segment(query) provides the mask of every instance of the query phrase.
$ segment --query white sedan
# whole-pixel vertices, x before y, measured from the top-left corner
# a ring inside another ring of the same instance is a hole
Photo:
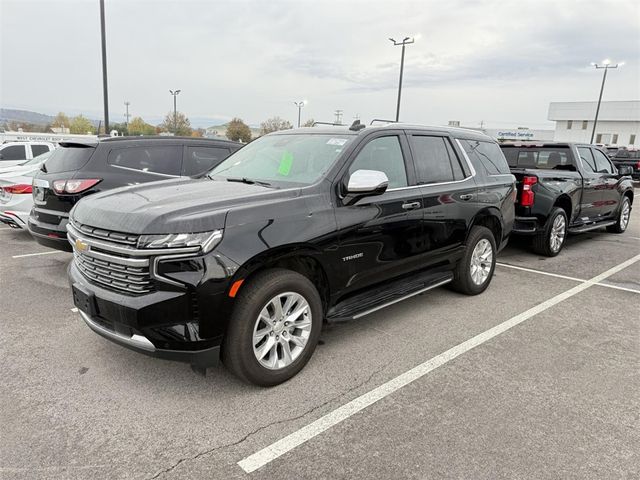
[[[21,165],[12,167],[7,167],[4,172],[0,172],[0,222],[4,223],[14,228],[26,229],[27,221],[33,205],[32,188],[32,184],[33,178],[38,171],[43,163],[50,154],[46,153]]]

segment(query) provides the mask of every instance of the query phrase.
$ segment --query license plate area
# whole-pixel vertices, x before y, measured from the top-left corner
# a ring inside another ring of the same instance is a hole
[[[72,286],[73,297],[74,303],[77,308],[90,316],[96,316],[97,313],[95,297],[92,293],[85,290],[76,284]]]

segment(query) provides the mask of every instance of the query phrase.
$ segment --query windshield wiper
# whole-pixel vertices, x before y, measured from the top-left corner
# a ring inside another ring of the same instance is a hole
[[[270,183],[258,180],[251,179],[244,177],[227,177],[226,180],[230,182],[238,182],[248,184],[255,184],[268,187],[272,187]]]

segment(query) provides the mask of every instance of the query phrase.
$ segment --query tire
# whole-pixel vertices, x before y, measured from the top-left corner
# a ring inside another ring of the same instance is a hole
[[[533,249],[535,253],[549,257],[554,257],[558,255],[562,249],[564,245],[568,231],[568,222],[566,213],[562,208],[554,207],[551,212],[542,231],[535,236],[533,242]]]
[[[467,295],[476,295],[481,293],[490,285],[495,269],[496,257],[497,253],[496,242],[492,232],[488,228],[481,226],[474,226],[471,231],[467,239],[465,252],[462,258],[458,263],[454,271],[454,279],[450,286],[454,290]],[[479,258],[475,255],[478,248],[489,254],[488,256],[482,253],[481,257],[485,257],[488,262],[484,262],[485,266],[474,264]],[[478,268],[483,272],[479,277],[475,274],[479,273]],[[478,279],[482,280],[478,283]]]
[[[286,381],[296,375],[305,365],[312,356],[319,339],[323,316],[322,302],[317,290],[311,281],[301,274],[286,269],[270,269],[256,274],[247,284],[243,285],[236,299],[222,347],[222,360],[226,367],[244,381],[265,387],[274,386]],[[285,312],[276,311],[277,304],[284,308],[290,298],[292,302],[291,310],[296,311],[295,307],[304,308],[304,301],[308,308],[285,327]],[[258,343],[254,343],[254,334],[267,330]],[[302,340],[307,340],[303,346],[298,345]],[[272,318],[279,319],[274,326]],[[264,355],[261,361],[257,358],[260,354]],[[304,328],[295,328],[296,324]]]
[[[616,223],[616,224],[607,227],[608,232],[620,234],[625,232],[628,226],[630,218],[631,208],[631,202],[628,196],[625,195],[622,200]]]

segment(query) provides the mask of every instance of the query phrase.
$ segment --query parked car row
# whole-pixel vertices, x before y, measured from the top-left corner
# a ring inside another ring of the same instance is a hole
[[[617,169],[600,149],[589,145],[559,144],[498,144],[491,138],[475,131],[392,123],[366,128],[357,121],[350,127],[301,128],[268,134],[239,149],[239,144],[172,138],[100,140],[90,144],[62,144],[33,179],[34,206],[27,225],[39,242],[59,248],[73,248],[74,258],[68,269],[74,302],[88,327],[117,344],[152,356],[188,362],[199,373],[221,360],[233,373],[250,383],[266,386],[280,384],[300,372],[314,352],[323,322],[350,321],[444,284],[466,295],[482,293],[491,282],[498,254],[513,233],[533,236],[535,251],[548,256],[558,255],[568,234],[603,227],[620,234],[627,228],[634,194],[628,166]]]

